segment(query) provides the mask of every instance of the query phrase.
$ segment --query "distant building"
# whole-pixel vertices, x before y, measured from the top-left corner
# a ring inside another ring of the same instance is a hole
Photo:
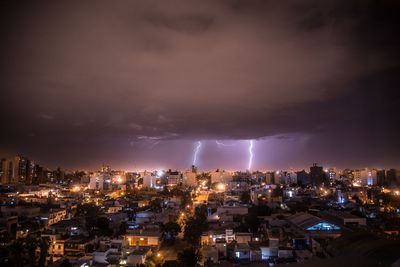
[[[0,183],[2,183],[2,184],[11,182],[12,166],[12,162],[6,159],[1,159],[0,162]]]
[[[196,172],[193,172],[193,169],[192,172],[187,171],[184,173],[183,174],[183,183],[188,186],[195,186],[197,185]]]
[[[357,170],[353,171],[354,181],[359,184],[363,186],[368,185],[377,185],[377,171],[373,169],[365,169],[361,170]]]
[[[386,171],[386,177],[388,185],[392,185],[396,184],[399,185],[400,183],[400,170],[392,169],[390,169]]]
[[[212,172],[210,173],[211,179],[211,183],[218,183],[222,182],[223,183],[227,183],[231,181],[232,181],[232,175],[230,173],[223,171],[216,170],[218,171]]]
[[[307,185],[311,183],[310,176],[305,170],[301,170],[303,171],[300,171],[296,173],[297,175],[297,183],[302,186]]]
[[[13,180],[16,182],[19,182],[24,183],[26,179],[27,161],[28,160],[24,157],[19,155],[14,158],[14,176]]]
[[[182,182],[182,177],[180,172],[178,171],[173,171],[169,170],[166,174],[165,176],[167,181],[167,185],[170,186],[176,186],[181,184]]]
[[[381,186],[386,185],[388,185],[386,177],[386,173],[385,170],[377,170],[377,184]]]
[[[143,176],[143,188],[155,188],[157,184],[157,179],[158,177],[150,173],[148,173]]]
[[[318,166],[317,163],[314,163],[312,167],[310,167],[310,179],[312,184],[316,186],[325,185],[328,183],[327,175],[324,171],[322,166]]]
[[[103,174],[93,174],[90,178],[89,187],[90,189],[103,190],[107,190],[111,181],[110,182],[110,177],[107,176]]]
[[[296,173],[292,171],[293,172],[287,172],[286,175],[285,180],[285,184],[289,185],[290,184],[297,184],[297,175]]]

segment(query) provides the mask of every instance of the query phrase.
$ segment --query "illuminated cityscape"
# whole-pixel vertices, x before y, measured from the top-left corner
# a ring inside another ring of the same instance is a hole
[[[63,1],[18,1],[6,0],[1,2],[0,83],[0,267],[152,267],[241,266],[346,267],[400,266],[400,48],[400,3],[394,0],[374,1],[254,1],[250,0],[202,1],[169,0],[165,1]]]

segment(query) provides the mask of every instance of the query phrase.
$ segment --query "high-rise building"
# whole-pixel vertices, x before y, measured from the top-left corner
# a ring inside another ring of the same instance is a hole
[[[232,174],[228,172],[224,171],[216,170],[218,171],[215,171],[210,173],[211,179],[211,184],[216,183],[227,183],[231,181],[232,181]]]
[[[286,178],[285,184],[286,183],[287,185],[292,184],[297,184],[297,174],[295,172],[291,171],[292,172],[287,172],[286,175],[285,179]]]
[[[26,181],[27,162],[27,160],[24,156],[20,155],[19,155],[14,158],[14,179],[16,182],[25,183]]]
[[[311,183],[310,179],[310,175],[304,170],[297,172],[297,183],[302,186],[303,186],[307,185]]]
[[[377,185],[377,171],[373,169],[365,169],[361,170],[357,170],[353,171],[354,181],[355,182],[363,186],[368,185]]]
[[[111,175],[111,167],[108,165],[103,164],[101,172],[106,175]]]
[[[171,168],[166,174],[165,176],[167,181],[168,186],[176,186],[181,184],[182,182],[182,177],[180,172],[178,171],[171,171]]]
[[[400,184],[400,170],[392,169],[390,169],[386,171],[387,184],[390,185]]]
[[[317,163],[314,163],[312,167],[310,167],[310,175],[311,183],[316,186],[325,185],[328,183],[327,175],[324,171],[322,166],[318,166]]]
[[[46,183],[46,174],[44,168],[36,164],[34,168],[34,173],[32,183],[37,184]]]
[[[34,177],[35,173],[35,163],[31,160],[27,160],[26,163],[26,176],[25,183],[28,184],[32,184],[33,182]]]
[[[10,181],[10,161],[6,159],[1,159],[0,162],[0,183],[4,184],[5,183],[9,183]],[[11,166],[12,168],[12,165]]]
[[[377,184],[381,186],[385,185],[389,185],[387,183],[386,174],[385,170],[377,170]]]
[[[188,171],[184,172],[183,175],[183,183],[188,186],[196,186],[197,184],[196,173],[195,171],[194,173],[192,168],[192,172]]]

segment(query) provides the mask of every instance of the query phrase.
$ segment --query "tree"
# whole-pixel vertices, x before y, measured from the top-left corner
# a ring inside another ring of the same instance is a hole
[[[161,207],[162,201],[160,198],[156,198],[152,200],[151,200],[149,204],[150,204],[151,209],[154,211],[159,212],[161,211]]]
[[[184,249],[183,252],[179,253],[178,256],[178,261],[184,266],[186,266],[191,267],[196,266],[197,262],[201,260],[201,256],[199,250],[194,248],[187,248],[189,249]]]
[[[187,222],[184,231],[184,240],[186,241],[191,245],[195,247],[199,246],[201,240],[201,236],[203,232],[201,225],[195,218],[191,217]]]
[[[158,254],[154,254],[152,255],[146,259],[146,266],[155,267],[162,266],[163,262],[164,262],[164,258],[161,256],[156,255]]]
[[[260,226],[260,222],[256,214],[252,213],[249,213],[245,218],[246,227],[253,233],[257,233]]]
[[[180,195],[181,201],[181,208],[185,209],[187,205],[192,205],[193,203],[191,196],[192,195],[188,192],[184,192]]]
[[[37,246],[38,244],[37,240],[35,238],[31,238],[31,237],[26,239],[25,244],[26,247],[28,252],[28,257],[29,263],[31,267],[35,267],[36,263],[36,254],[35,256]]]
[[[126,233],[127,224],[124,220],[123,223],[122,221],[119,227],[118,235],[125,235]]]
[[[76,216],[80,216],[85,215],[91,217],[95,217],[101,214],[102,213],[99,208],[98,206],[97,206],[93,203],[86,203],[82,205],[78,205],[76,211]]]
[[[179,224],[175,222],[169,222],[167,223],[162,225],[162,228],[161,228],[164,235],[167,240],[174,240],[176,235],[177,235],[181,232],[181,228]]]
[[[103,235],[112,235],[113,230],[109,228],[109,219],[104,217],[98,217],[96,221],[96,227],[99,228],[99,229]]]
[[[195,208],[195,210],[194,215],[195,219],[199,221],[200,223],[204,224],[207,220],[208,213],[208,209],[206,205],[202,205]]]
[[[85,219],[85,225],[87,229],[89,232],[90,233],[92,232],[94,227],[96,226],[96,222],[97,218],[92,216],[86,216]]]

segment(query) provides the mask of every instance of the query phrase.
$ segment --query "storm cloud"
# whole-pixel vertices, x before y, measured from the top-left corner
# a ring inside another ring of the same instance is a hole
[[[0,145],[4,154],[24,153],[46,164],[73,167],[95,166],[106,160],[119,168],[146,167],[170,167],[183,168],[189,166],[194,140],[210,140],[209,145],[203,147],[203,167],[241,169],[245,166],[246,150],[242,140],[257,139],[256,168],[300,168],[316,161],[339,166],[398,166],[400,158],[398,93],[400,64],[398,60],[400,43],[398,34],[399,4],[394,1],[299,1],[280,3],[273,1],[79,1],[36,1],[3,3],[1,58],[1,122]],[[226,153],[215,145],[215,140],[227,140],[239,144],[225,149]]]

